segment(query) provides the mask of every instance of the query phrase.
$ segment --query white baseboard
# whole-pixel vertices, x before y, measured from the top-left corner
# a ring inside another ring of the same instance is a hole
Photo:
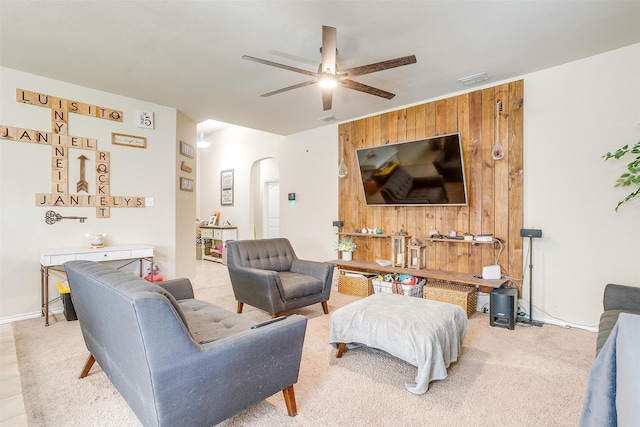
[[[0,318],[0,324],[12,323],[18,321],[31,319],[39,317],[43,317],[40,312],[35,312],[29,313],[23,315],[15,316]],[[50,309],[50,314],[56,314],[63,313],[63,308],[59,308],[55,309]],[[44,318],[43,320],[43,326],[44,324]]]
[[[565,328],[573,328],[585,330],[591,332],[598,332],[598,327],[588,326],[579,324],[575,324],[557,319],[549,318],[541,318],[543,319],[534,318],[534,321],[539,321],[548,324],[559,326]]]

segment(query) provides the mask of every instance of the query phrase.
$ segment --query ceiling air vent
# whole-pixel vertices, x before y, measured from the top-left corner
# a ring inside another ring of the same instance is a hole
[[[338,119],[336,117],[332,115],[329,115],[324,117],[319,118],[320,121],[326,122],[330,122]]]
[[[465,77],[457,80],[465,86],[467,86],[472,85],[480,82],[488,80],[490,78],[488,74],[485,72]]]

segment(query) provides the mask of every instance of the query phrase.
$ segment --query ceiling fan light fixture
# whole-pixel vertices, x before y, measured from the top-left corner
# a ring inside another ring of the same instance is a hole
[[[335,75],[331,74],[325,73],[320,79],[318,83],[321,88],[327,89],[331,89],[336,87],[337,85],[337,78]]]
[[[313,79],[260,95],[262,97],[267,97],[295,89],[318,84],[322,90],[322,105],[323,111],[332,110],[333,89],[339,85],[343,88],[353,90],[388,99],[392,99],[395,94],[351,80],[351,78],[416,63],[417,61],[415,55],[406,56],[338,71],[338,66],[336,62],[337,52],[336,36],[337,32],[336,28],[322,25],[322,45],[320,49],[322,60],[318,67],[318,72],[313,72],[279,63],[246,55],[242,55],[242,59],[247,60],[313,77]]]
[[[204,139],[204,133],[201,132],[196,143],[197,148],[205,148],[209,147],[211,143],[205,140]]]

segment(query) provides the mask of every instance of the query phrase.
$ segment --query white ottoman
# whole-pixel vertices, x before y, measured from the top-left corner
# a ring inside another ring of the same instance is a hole
[[[464,310],[459,306],[452,304],[412,297],[383,293],[377,293],[335,310],[330,316],[330,344],[338,349],[336,357],[341,357],[345,347],[351,349],[364,345],[385,351],[417,367],[418,371],[414,383],[406,383],[405,387],[414,394],[422,394],[426,392],[430,381],[444,379],[447,375],[446,369],[460,356],[467,327],[467,316]]]

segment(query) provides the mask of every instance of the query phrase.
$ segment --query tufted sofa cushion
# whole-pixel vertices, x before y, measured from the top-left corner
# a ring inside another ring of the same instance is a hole
[[[296,257],[290,244],[287,239],[264,239],[260,240],[248,241],[238,248],[239,258],[236,262],[243,267],[251,267],[265,270],[278,271],[278,272],[291,270],[291,264]]]
[[[214,305],[196,299],[180,300],[178,304],[186,319],[189,331],[196,342],[201,344],[221,339],[238,333],[250,329],[255,322]]]

